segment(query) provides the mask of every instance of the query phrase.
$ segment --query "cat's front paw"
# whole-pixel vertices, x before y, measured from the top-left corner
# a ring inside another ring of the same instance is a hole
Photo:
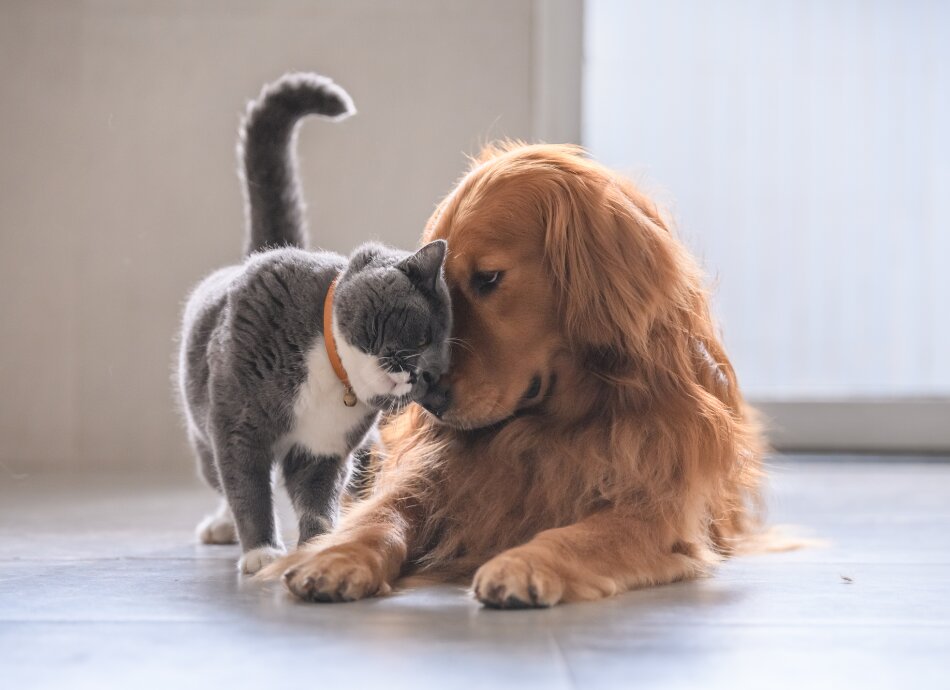
[[[332,602],[353,601],[373,596],[385,595],[390,591],[390,587],[383,577],[381,564],[376,554],[366,553],[362,547],[343,545],[310,555],[304,560],[298,560],[296,565],[284,572],[282,578],[288,589],[299,598],[314,602]]]
[[[286,552],[283,548],[271,546],[261,546],[244,553],[238,562],[238,568],[239,572],[249,575],[255,574],[260,570],[269,564],[284,556]]]

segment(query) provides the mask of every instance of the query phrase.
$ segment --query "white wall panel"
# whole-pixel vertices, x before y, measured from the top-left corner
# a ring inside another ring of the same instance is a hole
[[[715,306],[746,391],[759,399],[950,396],[950,2],[742,2],[590,0],[586,5],[583,140],[599,160],[635,175],[670,205],[680,233],[701,256],[715,286]]]
[[[190,288],[210,270],[239,259],[243,239],[241,194],[235,152],[238,122],[246,101],[258,94],[262,84],[288,70],[316,70],[331,75],[351,92],[360,114],[338,126],[312,120],[303,127],[299,144],[314,245],[345,252],[371,237],[406,247],[415,245],[429,213],[466,167],[465,155],[495,136],[530,138],[533,124],[533,4],[531,0],[413,0],[201,0],[3,0],[0,4],[0,424],[0,483],[12,472],[104,469],[146,472],[194,472],[171,388],[172,358],[181,302]]]

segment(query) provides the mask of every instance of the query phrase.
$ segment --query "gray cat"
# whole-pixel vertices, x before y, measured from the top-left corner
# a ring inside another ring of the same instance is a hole
[[[329,79],[311,74],[288,75],[264,88],[258,101],[250,104],[241,130],[248,232],[245,263],[211,273],[191,294],[184,312],[179,368],[179,387],[189,435],[205,480],[225,496],[220,509],[198,525],[199,538],[206,543],[242,543],[241,572],[252,574],[284,552],[275,518],[272,488],[273,469],[278,463],[298,517],[300,543],[332,528],[350,471],[352,453],[360,448],[381,413],[438,392],[434,384],[447,369],[451,317],[449,295],[441,272],[447,245],[437,240],[411,254],[371,243],[360,246],[348,260],[334,253],[305,251],[304,211],[294,156],[296,124],[308,114],[338,121],[355,112],[348,94]]]

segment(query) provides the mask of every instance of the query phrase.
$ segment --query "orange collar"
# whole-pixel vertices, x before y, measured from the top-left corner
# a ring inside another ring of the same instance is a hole
[[[338,279],[335,278],[329,288],[324,302],[323,319],[325,348],[330,362],[335,374],[343,385],[344,389],[343,402],[348,407],[356,406],[357,398],[350,383],[346,372],[338,353],[332,326],[332,314],[333,300]]]

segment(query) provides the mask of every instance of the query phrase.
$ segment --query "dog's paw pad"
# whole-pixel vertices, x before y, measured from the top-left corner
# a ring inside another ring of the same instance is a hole
[[[250,575],[254,574],[279,558],[285,555],[286,551],[282,548],[270,546],[263,546],[251,550],[245,553],[238,562],[238,570],[242,573]]]

